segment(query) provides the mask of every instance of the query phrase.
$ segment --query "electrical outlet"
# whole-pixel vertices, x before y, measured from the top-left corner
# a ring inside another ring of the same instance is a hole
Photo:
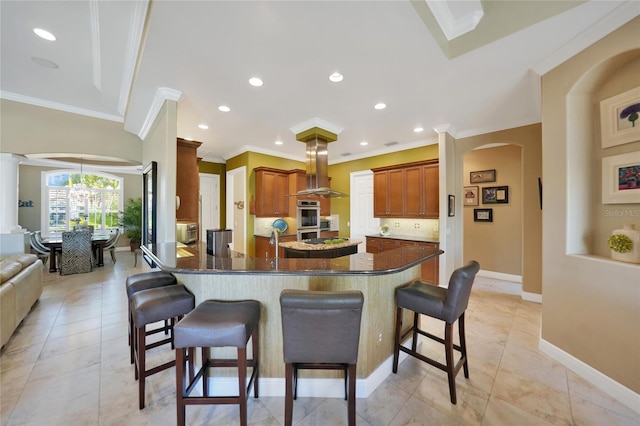
[[[434,223],[433,230],[434,232],[438,232],[439,230],[439,225],[437,222],[435,225]]]
[[[400,223],[399,222],[395,222],[394,226],[397,228],[400,227]]]
[[[419,227],[420,229],[420,224],[419,223],[415,223],[414,226],[414,228],[418,229]]]

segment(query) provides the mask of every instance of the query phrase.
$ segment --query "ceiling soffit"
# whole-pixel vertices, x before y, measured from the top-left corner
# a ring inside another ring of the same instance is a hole
[[[431,33],[445,55],[450,59],[457,57],[504,37],[580,5],[586,1],[559,1],[558,2],[485,0],[480,1],[485,14],[474,29],[449,40],[443,31],[427,3],[434,3],[430,0],[410,0],[413,6],[425,25]]]

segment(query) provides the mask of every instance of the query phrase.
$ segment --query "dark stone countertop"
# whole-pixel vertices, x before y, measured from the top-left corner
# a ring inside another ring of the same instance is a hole
[[[229,257],[214,257],[206,253],[206,243],[199,242],[191,246],[180,247],[175,243],[167,243],[151,245],[142,247],[143,252],[163,270],[178,273],[207,274],[244,274],[307,275],[382,275],[400,272],[441,254],[444,251],[415,246],[403,247],[376,254],[362,253],[330,259],[306,258],[281,258],[277,259],[249,256],[238,252],[230,251]]]
[[[374,234],[372,235],[367,235],[364,237],[372,237],[386,239],[390,239],[408,241],[420,242],[433,243],[439,244],[439,239],[435,238],[424,237],[412,235],[394,235],[396,234],[384,236],[380,234]]]

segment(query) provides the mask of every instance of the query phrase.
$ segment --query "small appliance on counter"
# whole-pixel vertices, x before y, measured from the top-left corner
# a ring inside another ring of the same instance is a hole
[[[229,257],[229,245],[232,241],[232,230],[228,229],[210,229],[206,230],[207,238],[207,254],[212,255],[218,257]]]
[[[197,239],[198,224],[194,222],[178,222],[176,225],[176,238],[177,242],[185,244],[189,244],[195,242]]]

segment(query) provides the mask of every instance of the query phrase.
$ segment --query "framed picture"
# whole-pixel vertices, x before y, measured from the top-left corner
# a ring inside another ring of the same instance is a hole
[[[485,204],[508,203],[508,186],[498,186],[494,187],[482,187],[482,203]]]
[[[479,205],[478,197],[478,193],[479,187],[477,186],[465,186],[463,191],[464,195],[464,200],[463,202],[465,206],[475,206]]]
[[[493,222],[492,209],[490,208],[488,209],[474,209],[474,222]]]
[[[602,158],[602,204],[615,204],[640,203],[640,151],[635,152],[606,157]]]
[[[475,171],[470,172],[470,183],[474,183],[495,182],[496,180],[496,171],[494,168],[493,170]]]
[[[636,141],[640,141],[640,122],[639,118],[640,108],[640,86],[620,94],[604,100],[600,102],[602,147],[605,148]]]
[[[455,196],[453,195],[448,195],[448,216],[450,217],[454,217],[455,215]]]

